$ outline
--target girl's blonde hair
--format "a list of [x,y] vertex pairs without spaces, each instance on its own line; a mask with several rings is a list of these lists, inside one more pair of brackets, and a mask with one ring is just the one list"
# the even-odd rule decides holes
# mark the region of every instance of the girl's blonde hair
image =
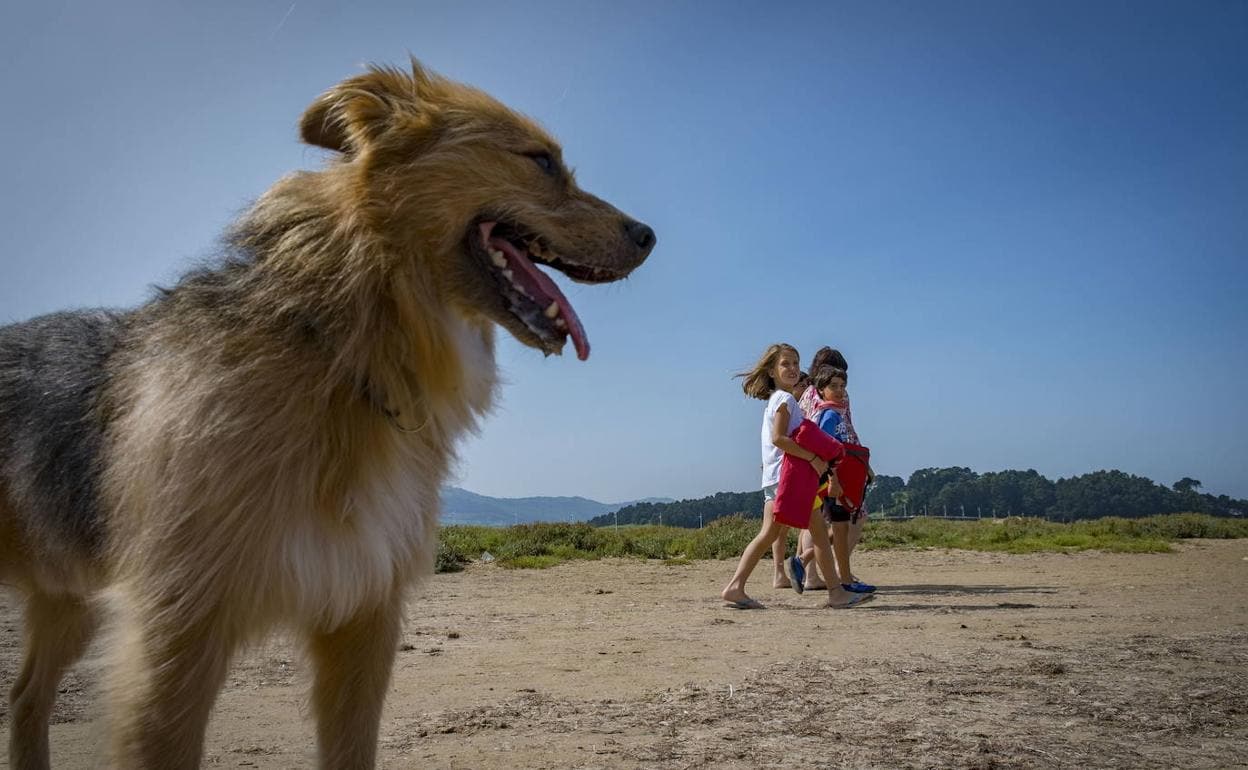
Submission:
[[772,373],[781,354],[785,352],[791,353],[796,359],[800,360],[800,355],[794,346],[784,343],[776,343],[769,346],[751,369],[747,371],[739,373],[735,376],[743,378],[743,390],[746,395],[756,399],[765,400],[769,398],[776,388]]

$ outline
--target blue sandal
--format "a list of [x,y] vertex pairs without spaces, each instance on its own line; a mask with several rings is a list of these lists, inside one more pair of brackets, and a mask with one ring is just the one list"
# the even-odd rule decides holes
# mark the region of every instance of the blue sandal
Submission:
[[863,594],[872,593],[876,591],[876,586],[871,585],[856,581],[848,584],[842,584],[842,588],[848,592]]
[[799,595],[803,593],[805,589],[805,570],[800,557],[795,555],[787,560],[786,566],[791,586]]

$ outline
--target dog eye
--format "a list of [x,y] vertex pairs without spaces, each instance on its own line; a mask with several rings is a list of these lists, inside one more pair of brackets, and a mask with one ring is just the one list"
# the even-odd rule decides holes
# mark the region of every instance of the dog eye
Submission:
[[529,156],[545,173],[554,176],[557,172],[557,168],[551,156],[547,153],[534,153]]

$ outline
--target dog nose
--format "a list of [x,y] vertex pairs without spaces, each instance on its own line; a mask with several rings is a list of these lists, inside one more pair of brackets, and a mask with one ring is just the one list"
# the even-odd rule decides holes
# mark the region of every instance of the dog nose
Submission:
[[654,231],[648,226],[643,223],[632,220],[625,220],[624,227],[625,232],[631,241],[644,253],[648,253],[653,247],[657,241]]

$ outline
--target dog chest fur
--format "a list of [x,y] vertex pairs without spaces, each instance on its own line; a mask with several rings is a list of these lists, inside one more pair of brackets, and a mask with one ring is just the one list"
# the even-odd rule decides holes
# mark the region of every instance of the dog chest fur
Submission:
[[429,396],[426,410],[409,410],[422,421],[419,431],[391,420],[377,428],[377,449],[346,496],[338,520],[314,515],[298,516],[283,543],[288,611],[293,613],[297,621],[333,627],[361,607],[433,571],[441,488],[457,437],[475,428],[478,417],[488,410],[496,379],[491,329],[464,321],[452,312],[444,319],[455,342],[456,364],[473,374],[458,393]]
[[122,369],[124,409],[113,425],[108,467],[112,532],[122,575],[147,575],[142,584],[165,583],[172,590],[201,592],[203,601],[229,594],[233,606],[262,625],[281,618],[302,626],[331,629],[359,610],[382,601],[431,569],[436,544],[440,489],[454,457],[454,442],[488,409],[496,378],[491,330],[445,310],[437,317],[452,344],[439,365],[461,370],[463,387],[447,393],[423,393],[390,416],[358,393],[320,400],[315,377],[300,378],[298,366],[290,362],[269,373],[206,366],[202,351],[158,345]]

